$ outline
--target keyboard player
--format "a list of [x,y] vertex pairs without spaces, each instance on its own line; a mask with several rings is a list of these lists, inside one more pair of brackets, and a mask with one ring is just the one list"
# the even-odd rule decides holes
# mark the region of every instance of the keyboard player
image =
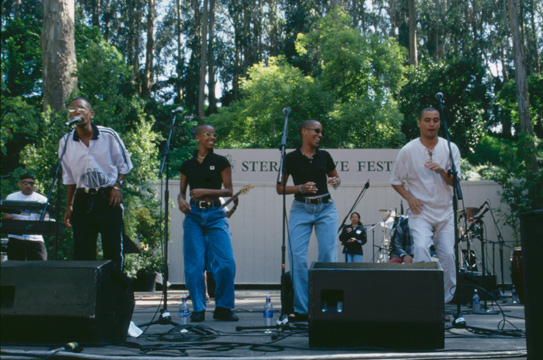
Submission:
[[[8,260],[47,260],[47,252],[42,235],[34,234],[17,235],[9,234],[8,239],[7,252]],[[20,201],[46,203],[48,198],[34,191],[35,187],[35,178],[33,174],[27,173],[20,176],[19,185],[21,191],[13,193],[7,196],[6,200],[11,201]],[[7,220],[39,221],[40,213],[24,210],[20,213],[4,213],[3,218]]]

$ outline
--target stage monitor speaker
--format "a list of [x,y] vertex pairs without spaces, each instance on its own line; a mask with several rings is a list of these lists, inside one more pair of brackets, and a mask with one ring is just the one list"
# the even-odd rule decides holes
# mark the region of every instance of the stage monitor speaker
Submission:
[[126,337],[134,306],[134,296],[130,280],[109,260],[106,261],[8,261],[1,264],[1,341],[66,342],[74,341],[85,342],[112,342],[123,341]]
[[543,343],[541,340],[541,334],[543,334],[543,272],[540,267],[540,258],[543,251],[543,209],[525,213],[520,215],[520,224],[524,285],[524,296],[526,331],[527,352],[529,360],[541,359],[543,352]]
[[456,304],[467,304],[472,302],[474,291],[474,289],[478,289],[478,293],[481,300],[495,300],[499,299],[499,293],[496,284],[496,275],[486,275],[483,277],[482,272],[468,271],[461,271],[458,275],[456,291],[452,302]]
[[309,347],[359,347],[364,346],[391,349],[404,349],[423,350],[444,348],[444,299],[443,272],[440,264],[434,262],[410,264],[382,263],[313,263],[309,271]]

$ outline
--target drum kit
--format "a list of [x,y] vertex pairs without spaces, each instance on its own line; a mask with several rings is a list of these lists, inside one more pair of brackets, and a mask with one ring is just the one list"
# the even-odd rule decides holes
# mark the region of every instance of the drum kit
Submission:
[[[395,230],[398,223],[400,219],[407,216],[399,213],[394,209],[379,209],[380,213],[385,215],[382,221],[376,223],[368,230],[374,231],[375,228],[380,227],[383,229],[383,238],[382,245],[375,245],[375,238],[373,246],[374,248],[373,257],[373,262],[380,263],[385,263],[389,261],[390,257],[390,252],[391,248],[390,243]],[[377,254],[375,251],[377,248]]]

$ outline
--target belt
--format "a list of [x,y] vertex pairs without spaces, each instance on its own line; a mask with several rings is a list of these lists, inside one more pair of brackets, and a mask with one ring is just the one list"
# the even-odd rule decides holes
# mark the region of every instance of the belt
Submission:
[[93,195],[97,194],[111,191],[112,187],[104,187],[100,188],[77,188],[76,192],[77,194],[81,194],[81,193]]
[[302,202],[304,202],[307,204],[314,205],[318,205],[324,203],[330,203],[332,202],[331,195],[327,194],[327,195],[317,198],[304,198]]
[[220,200],[209,201],[191,200],[190,203],[195,206],[201,208],[199,209],[212,208],[221,207],[221,203]]

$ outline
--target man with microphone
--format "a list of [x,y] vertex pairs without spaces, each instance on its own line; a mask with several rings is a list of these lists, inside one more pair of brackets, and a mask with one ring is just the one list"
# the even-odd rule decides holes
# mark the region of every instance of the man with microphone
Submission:
[[67,133],[60,141],[58,155],[62,156],[63,182],[67,187],[67,203],[64,218],[65,226],[73,228],[74,238],[74,260],[96,260],[97,234],[101,233],[104,259],[112,260],[120,270],[123,266],[123,254],[122,243],[124,228],[124,209],[122,203],[122,191],[124,179],[133,167],[128,153],[124,144],[117,133],[110,128],[93,124],[92,120],[95,114],[89,102],[83,98],[75,98],[68,108],[71,120],[67,124],[76,123],[76,129]]
[[[447,140],[438,136],[438,131],[440,127],[440,114],[438,110],[430,107],[422,110],[417,123],[420,130],[420,137],[411,141],[402,148],[397,156],[390,181],[392,187],[409,203],[409,226],[413,239],[413,262],[427,262],[431,261],[429,249],[433,242],[438,257],[444,271],[445,303],[453,299],[456,280],[454,257],[454,241],[453,194],[453,178],[449,171],[452,167]],[[451,142],[451,149],[456,169],[460,170],[459,162],[460,154],[457,146]]]

